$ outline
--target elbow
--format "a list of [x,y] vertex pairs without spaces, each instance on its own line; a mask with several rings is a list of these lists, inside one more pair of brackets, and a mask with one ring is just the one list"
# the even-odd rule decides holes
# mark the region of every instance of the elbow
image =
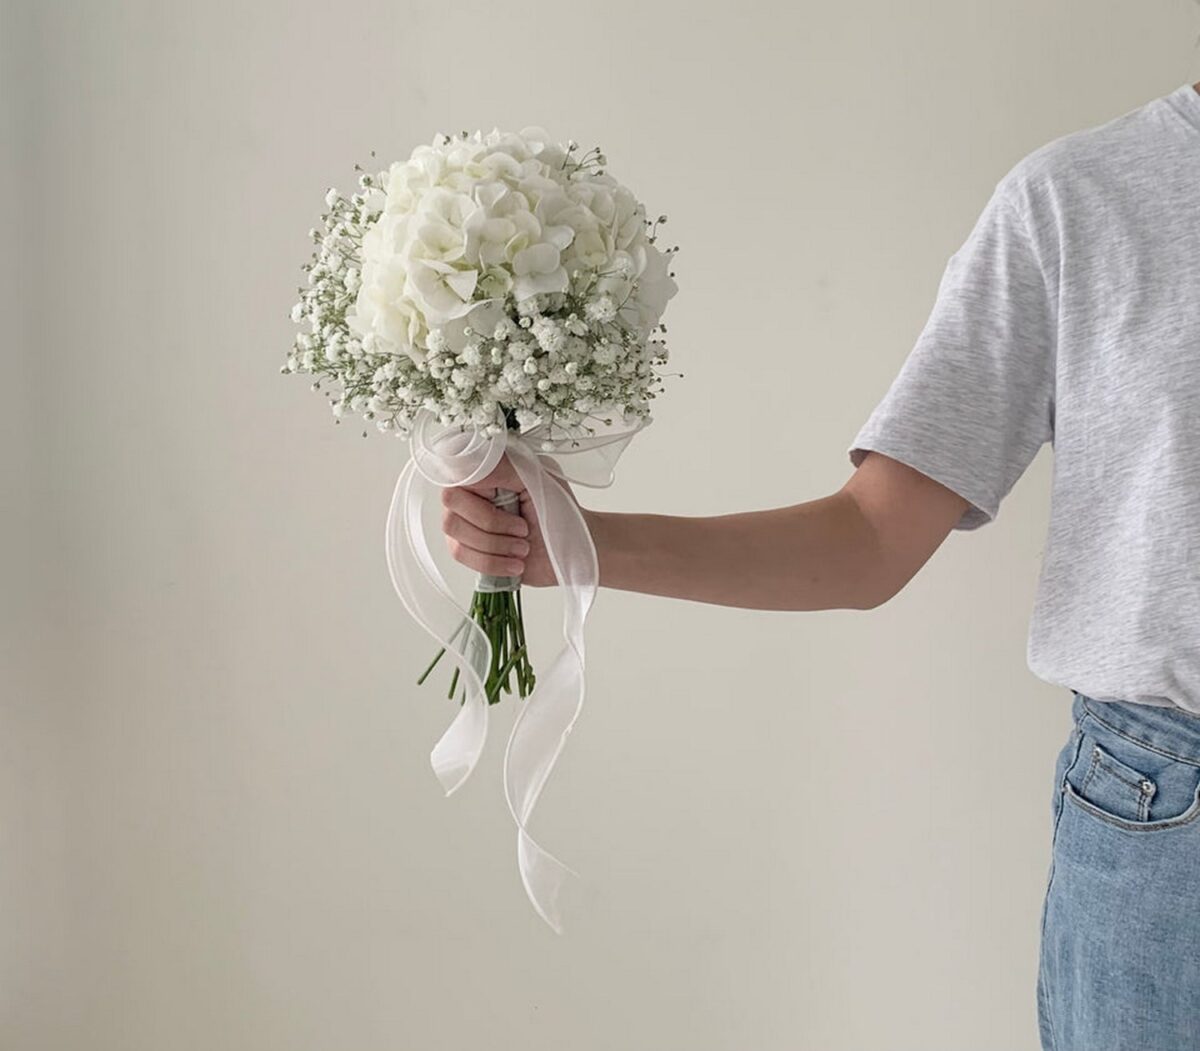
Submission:
[[867,592],[851,604],[850,608],[866,611],[876,609],[884,605],[894,597],[898,589],[882,588]]
[[859,608],[868,610],[881,607],[896,597],[914,577],[918,570],[910,565],[898,565],[894,563],[883,562],[863,585],[864,599]]
[[893,600],[895,596],[899,593],[900,588],[886,588],[873,594],[860,605],[855,608],[861,609],[877,609]]

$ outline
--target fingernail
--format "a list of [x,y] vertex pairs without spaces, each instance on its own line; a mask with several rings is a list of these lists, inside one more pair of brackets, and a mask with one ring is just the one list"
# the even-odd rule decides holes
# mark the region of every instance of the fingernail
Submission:
[[516,554],[523,557],[529,554],[530,546],[527,541],[518,541],[514,546],[515,555]]

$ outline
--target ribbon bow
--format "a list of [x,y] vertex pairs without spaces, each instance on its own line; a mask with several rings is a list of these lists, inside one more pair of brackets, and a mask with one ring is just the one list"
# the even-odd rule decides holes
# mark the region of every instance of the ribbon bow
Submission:
[[615,464],[629,441],[650,420],[616,423],[596,434],[576,429],[552,438],[545,423],[522,434],[511,429],[490,438],[477,429],[441,425],[434,413],[421,409],[410,434],[411,457],[399,475],[388,513],[385,542],[392,584],[413,618],[442,645],[459,669],[466,695],[458,714],[430,753],[434,772],[449,796],[467,780],[482,753],[487,734],[488,710],[484,684],[491,659],[491,642],[451,593],[432,556],[422,515],[434,489],[475,484],[488,476],[507,453],[536,510],[547,553],[564,600],[563,647],[545,671],[539,669],[533,691],[521,702],[504,755],[504,794],[518,830],[518,865],[524,887],[538,914],[558,933],[562,933],[558,902],[566,877],[578,875],[536,843],[527,830],[530,815],[581,710],[585,689],[584,625],[598,586],[598,557],[583,514],[562,481],[598,488],[611,486]]

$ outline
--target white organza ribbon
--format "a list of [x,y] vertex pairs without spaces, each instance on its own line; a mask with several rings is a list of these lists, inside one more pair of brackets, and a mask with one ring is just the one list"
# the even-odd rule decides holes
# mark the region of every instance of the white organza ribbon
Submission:
[[558,479],[591,487],[611,485],[615,464],[631,438],[650,421],[623,422],[617,414],[611,426],[596,424],[594,434],[580,432],[550,441],[545,424],[523,434],[511,430],[490,438],[473,429],[442,426],[432,412],[422,411],[410,435],[411,457],[398,477],[387,519],[386,554],[393,585],[409,612],[446,651],[458,668],[466,696],[455,719],[432,750],[431,763],[448,796],[466,781],[484,750],[489,713],[484,686],[492,656],[488,637],[452,595],[432,555],[422,516],[428,500],[439,488],[476,484],[490,474],[506,452],[533,503],[550,561],[563,598],[563,648],[545,668],[535,665],[535,686],[528,698],[513,700],[519,707],[504,756],[504,789],[518,831],[518,865],[523,884],[536,910],[557,933],[562,933],[558,898],[568,875],[577,875],[536,843],[528,832],[528,820],[582,707],[585,689],[584,625],[599,582],[595,547],[580,509]]

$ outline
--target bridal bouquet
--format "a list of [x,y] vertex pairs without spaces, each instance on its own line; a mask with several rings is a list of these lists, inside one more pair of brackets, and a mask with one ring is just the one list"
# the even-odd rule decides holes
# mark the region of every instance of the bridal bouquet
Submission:
[[[466,780],[483,750],[488,708],[515,684],[522,701],[505,754],[505,791],[518,828],[518,864],[526,890],[542,917],[560,931],[556,902],[567,869],[532,840],[525,825],[580,709],[584,693],[583,625],[597,587],[598,569],[590,532],[566,484],[609,486],[617,458],[634,434],[651,421],[649,406],[663,384],[657,368],[668,361],[661,316],[676,287],[670,265],[675,248],[658,248],[658,226],[631,192],[607,173],[603,152],[554,142],[539,128],[441,135],[378,173],[359,169],[358,192],[347,197],[329,189],[322,228],[309,231],[316,248],[291,319],[303,326],[281,371],[312,374],[318,391],[325,383],[335,421],[356,414],[383,431],[408,439],[411,455],[396,484],[387,521],[386,553],[393,584],[410,613],[442,646],[418,684],[446,654],[454,665],[448,695],[461,691],[459,712],[430,757],[448,795]],[[506,454],[528,492],[564,599],[564,647],[545,672],[536,676],[526,642],[518,579],[479,575],[469,609],[456,602],[433,558],[423,517],[437,487],[472,485],[487,477]],[[500,488],[492,502],[518,514],[516,494]]]

